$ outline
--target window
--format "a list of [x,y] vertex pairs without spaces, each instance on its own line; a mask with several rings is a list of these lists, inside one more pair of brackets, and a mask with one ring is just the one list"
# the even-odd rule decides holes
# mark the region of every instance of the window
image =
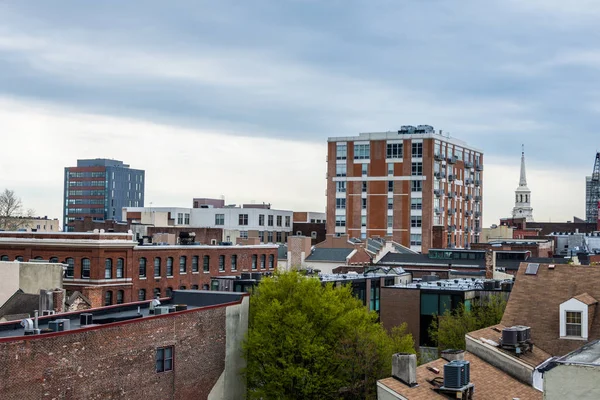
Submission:
[[393,192],[394,190],[394,181],[388,181],[388,192]]
[[274,220],[273,215],[268,215],[268,226],[273,226],[274,222]]
[[411,209],[416,210],[421,210],[422,208],[422,198],[411,198]]
[[160,298],[161,296],[161,289],[159,288],[155,288],[154,291],[154,298]]
[[183,213],[178,213],[177,216],[177,224],[179,225],[183,224]]
[[225,270],[225,257],[224,255],[220,255],[219,258],[219,271],[221,272]]
[[252,270],[256,270],[257,268],[257,255],[252,255],[252,267],[251,265]]
[[354,147],[354,159],[369,159],[370,153],[370,145],[368,144],[355,144]]
[[422,158],[423,156],[423,143],[412,143],[412,157],[415,158]]
[[112,259],[108,258],[106,259],[105,260],[105,279],[111,279],[112,277]]
[[420,234],[411,234],[410,237],[410,245],[413,246],[421,246],[422,242],[422,235]]
[[187,257],[185,256],[180,256],[179,265],[180,274],[181,273],[186,273],[187,271]]
[[118,258],[117,261],[116,274],[116,278],[123,278],[124,276],[124,259],[122,258]]
[[271,254],[269,257],[269,264],[268,268],[272,270],[273,268],[274,270],[274,255]]
[[282,232],[276,232],[276,241],[277,243],[281,243],[282,241]]
[[367,207],[367,199],[365,198],[363,198],[361,199],[362,203],[362,209],[366,209]]
[[336,198],[336,209],[345,209],[346,207],[346,198]]
[[268,233],[268,243],[272,243],[273,241],[273,233],[274,232],[270,231]]
[[582,313],[578,312],[566,311],[566,335],[571,336],[582,337]]
[[346,182],[342,181],[338,181],[337,183],[336,181],[336,191],[341,193],[345,193],[346,191]]
[[209,272],[210,270],[209,264],[210,260],[210,258],[208,255],[204,255],[206,256],[203,256],[203,271],[205,272]]
[[264,243],[265,239],[264,231],[259,231],[258,233],[260,242],[263,243]]
[[239,225],[244,226],[248,225],[248,214],[239,214]]
[[104,304],[105,306],[109,306],[112,305],[112,291],[106,291],[105,294],[105,299]]
[[139,289],[138,292],[138,301],[145,301],[146,299],[146,290],[144,289]]
[[58,257],[50,257],[49,262],[52,263],[58,263],[59,261]]
[[276,220],[277,222],[277,226],[280,227],[282,226],[282,216],[280,215],[278,215]]
[[379,308],[380,302],[380,289],[381,288],[372,286],[371,288],[370,305],[370,310],[373,311],[379,311],[380,307]]
[[411,181],[411,191],[414,192],[422,192],[422,181]]
[[0,261],[9,261],[9,257],[7,255],[3,255],[0,257]]
[[411,216],[411,227],[421,227],[422,225],[422,217],[420,216]]
[[243,239],[248,239],[248,231],[239,231],[240,235],[240,238]]
[[388,197],[387,202],[387,206],[388,210],[392,210],[393,208],[394,201],[393,197]]
[[264,255],[261,255],[260,267],[261,269],[265,269],[266,259],[266,255],[262,254]]
[[366,227],[367,223],[367,217],[365,216],[361,216],[361,227]]
[[142,277],[146,277],[146,258],[143,257],[139,259],[139,276]]
[[184,216],[184,224],[189,225],[190,221],[190,215],[189,213],[185,213]]
[[390,143],[392,144],[387,144],[387,153],[386,157],[389,159],[400,159],[402,158],[403,148],[403,144],[401,143]]
[[197,256],[193,256],[192,259],[192,272],[197,272],[199,271],[199,267],[198,265],[199,261],[199,257]]
[[390,163],[387,165],[388,169],[388,175],[394,175],[394,164],[392,163]]
[[290,227],[291,225],[291,217],[289,216],[285,216],[285,227]]
[[361,173],[364,177],[364,175],[368,175],[368,165],[370,164],[365,164],[367,163],[361,165]]
[[67,266],[66,273],[66,277],[69,278],[73,278],[74,276],[75,262],[73,258],[67,258],[66,261]]
[[367,183],[368,182],[364,181],[362,183],[362,192],[365,193],[367,192]]
[[237,269],[237,255],[232,255],[231,258],[231,271],[236,271]]
[[166,275],[170,277],[173,276],[173,259],[172,257],[168,257],[166,263]]
[[336,167],[336,176],[341,177],[345,177],[347,174],[347,168],[346,164],[337,164]]
[[166,297],[171,297],[172,295],[172,290],[174,290],[170,287],[167,287],[166,292]]
[[186,286],[184,285],[183,285],[179,287],[179,290],[186,290]]
[[344,216],[336,216],[335,218],[335,222],[336,222],[335,226],[340,227],[345,227],[346,223],[346,217]]
[[336,159],[339,160],[345,160],[347,157],[347,147],[346,143],[336,143]]
[[387,226],[388,228],[392,228],[393,226],[393,216],[387,216]]
[[161,260],[159,257],[155,257],[154,262],[154,277],[160,277],[161,275]]
[[87,258],[83,258],[81,262],[81,277],[87,279],[91,278],[90,277],[90,260]]
[[191,285],[191,290],[198,290],[199,288],[199,286],[197,285]]
[[119,304],[123,304],[124,302],[124,291],[122,290],[118,290],[117,292],[116,299],[116,303]]
[[215,225],[224,225],[224,214],[215,214]]
[[264,214],[259,214],[259,226],[264,226]]
[[412,165],[412,175],[414,176],[418,176],[423,175],[423,166],[422,162],[413,162]]
[[173,370],[173,346],[166,347],[161,347],[156,350],[156,372],[164,372]]

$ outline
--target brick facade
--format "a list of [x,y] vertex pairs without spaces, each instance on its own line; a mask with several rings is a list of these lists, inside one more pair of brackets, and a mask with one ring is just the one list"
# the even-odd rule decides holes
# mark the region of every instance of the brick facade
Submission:
[[408,332],[412,334],[414,340],[418,344],[420,335],[420,290],[416,289],[412,290],[402,290],[394,288],[382,287],[381,292],[380,320],[383,326],[388,330],[407,322]]

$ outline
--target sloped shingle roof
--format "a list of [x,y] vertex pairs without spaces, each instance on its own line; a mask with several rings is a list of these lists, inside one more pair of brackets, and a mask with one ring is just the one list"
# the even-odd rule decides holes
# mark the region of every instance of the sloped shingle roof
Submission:
[[306,261],[312,261],[335,262],[345,262],[348,255],[349,255],[355,250],[351,248],[315,248],[311,254],[307,258],[306,256]]

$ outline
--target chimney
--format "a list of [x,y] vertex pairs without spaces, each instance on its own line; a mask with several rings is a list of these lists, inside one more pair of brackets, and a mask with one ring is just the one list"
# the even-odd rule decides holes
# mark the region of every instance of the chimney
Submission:
[[460,350],[448,349],[441,352],[441,357],[449,362],[456,360],[464,361],[464,356],[465,350]]
[[397,379],[409,386],[412,387],[417,385],[416,376],[417,358],[415,354],[399,353],[393,355],[392,366],[392,377]]
[[61,313],[65,312],[65,290],[63,289],[56,289],[52,292],[53,298],[53,310],[57,313]]
[[486,279],[493,279],[494,267],[494,253],[491,249],[487,249],[485,255],[485,275]]

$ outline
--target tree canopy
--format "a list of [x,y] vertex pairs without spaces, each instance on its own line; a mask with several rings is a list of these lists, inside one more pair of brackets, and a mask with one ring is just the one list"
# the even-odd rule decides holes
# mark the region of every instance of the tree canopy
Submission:
[[27,223],[22,219],[33,216],[34,212],[33,210],[28,210],[24,213],[21,199],[17,196],[13,190],[6,189],[0,193],[0,229],[5,230],[15,230],[20,228]]
[[430,337],[437,342],[439,350],[452,349],[465,349],[466,345],[465,340],[465,335],[470,332],[498,324],[501,320],[506,306],[506,300],[500,295],[495,294],[477,301],[473,303],[472,309],[467,309],[463,303],[451,313],[449,309],[441,316],[437,316],[430,325],[429,332]]
[[377,321],[377,313],[369,311],[359,300],[353,297],[350,287],[334,287],[330,284],[324,285],[316,278],[305,277],[297,272],[284,272],[262,280],[250,299],[249,331],[245,345],[247,362],[246,375],[248,380],[249,398],[258,399],[376,399],[376,380],[390,375],[392,355],[397,352],[414,353],[414,341],[404,326],[396,328],[389,334]]

